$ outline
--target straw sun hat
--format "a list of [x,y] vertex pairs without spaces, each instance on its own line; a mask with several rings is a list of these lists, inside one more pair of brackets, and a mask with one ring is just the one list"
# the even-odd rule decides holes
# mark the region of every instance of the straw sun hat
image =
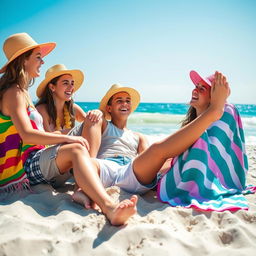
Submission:
[[50,81],[56,77],[66,74],[70,74],[74,80],[74,91],[78,90],[82,84],[84,80],[84,75],[82,71],[78,70],[69,70],[62,64],[57,64],[48,69],[45,75],[45,79],[40,83],[36,91],[37,96],[39,99],[42,95],[47,85]]
[[39,44],[34,41],[27,33],[17,33],[19,34],[14,34],[7,38],[4,43],[3,48],[3,50],[8,60],[6,64],[0,69],[0,73],[1,73],[5,72],[7,65],[22,54],[32,49],[39,47],[41,48],[42,57],[46,56],[48,54],[55,48],[56,44],[57,43],[51,42]]
[[114,94],[121,92],[126,92],[130,95],[131,99],[131,112],[135,111],[135,110],[138,106],[140,102],[140,94],[135,89],[128,87],[124,87],[118,84],[113,84],[102,99],[100,103],[100,105],[99,109],[104,112],[105,116],[105,117],[107,120],[111,120],[111,115],[106,111],[106,107],[109,100]]
[[214,74],[208,77],[204,78],[201,77],[197,72],[192,70],[191,72],[190,70],[190,77],[192,81],[195,85],[198,85],[199,82],[203,81],[210,86],[211,86],[212,83],[214,79]]

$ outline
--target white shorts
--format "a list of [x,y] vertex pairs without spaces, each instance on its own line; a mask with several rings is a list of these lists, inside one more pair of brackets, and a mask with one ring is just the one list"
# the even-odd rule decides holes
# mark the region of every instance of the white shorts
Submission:
[[117,186],[126,191],[130,193],[134,193],[141,194],[145,193],[156,186],[156,180],[150,184],[148,185],[143,185],[139,182],[134,174],[133,169],[133,164],[132,160],[129,164],[125,165],[120,165],[114,161],[102,159],[96,159],[99,164],[100,168],[100,178],[102,182],[104,187]]

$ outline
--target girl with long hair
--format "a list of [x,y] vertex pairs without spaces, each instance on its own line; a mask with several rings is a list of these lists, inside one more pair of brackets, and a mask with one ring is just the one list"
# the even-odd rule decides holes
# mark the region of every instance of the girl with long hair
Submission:
[[45,78],[39,85],[36,92],[39,100],[36,104],[36,108],[42,116],[45,131],[66,134],[68,133],[72,135],[83,136],[89,143],[89,152],[92,157],[96,157],[97,152],[100,145],[100,135],[97,128],[101,123],[102,112],[98,109],[89,111],[86,114],[78,105],[74,103],[73,94],[79,89],[82,84],[84,79],[84,75],[82,71],[75,69],[69,70],[62,64],[57,64],[48,69],[45,75]]

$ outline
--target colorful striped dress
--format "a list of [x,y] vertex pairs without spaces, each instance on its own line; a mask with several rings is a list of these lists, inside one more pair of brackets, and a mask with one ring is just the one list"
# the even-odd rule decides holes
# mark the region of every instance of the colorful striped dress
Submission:
[[[26,175],[23,165],[28,157],[30,152],[44,148],[44,146],[40,145],[36,145],[24,144],[21,138],[11,120],[11,118],[0,113],[0,192],[7,192],[15,190],[19,190],[25,188],[29,186],[29,182]],[[31,123],[34,129],[41,129],[36,124],[34,112],[32,106],[29,106],[27,110],[28,115],[30,118]]]
[[232,104],[226,104],[224,113],[221,119],[213,123],[191,147],[179,156],[173,159],[170,170],[160,179],[158,186],[158,197],[161,201],[174,206],[193,207],[201,210],[210,211],[218,211],[244,209],[248,209],[248,204],[246,199],[243,194],[255,192],[255,187],[246,186],[246,175],[248,168],[248,163],[245,150],[244,135],[241,119],[237,109]]

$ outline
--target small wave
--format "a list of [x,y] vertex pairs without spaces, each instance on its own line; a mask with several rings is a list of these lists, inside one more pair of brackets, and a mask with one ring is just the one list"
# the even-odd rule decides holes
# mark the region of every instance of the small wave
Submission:
[[183,119],[186,116],[182,115],[164,114],[156,113],[133,113],[129,118],[129,123],[132,124],[180,124]]
[[243,117],[241,118],[242,120],[243,126],[246,127],[251,127],[256,128],[256,117]]

